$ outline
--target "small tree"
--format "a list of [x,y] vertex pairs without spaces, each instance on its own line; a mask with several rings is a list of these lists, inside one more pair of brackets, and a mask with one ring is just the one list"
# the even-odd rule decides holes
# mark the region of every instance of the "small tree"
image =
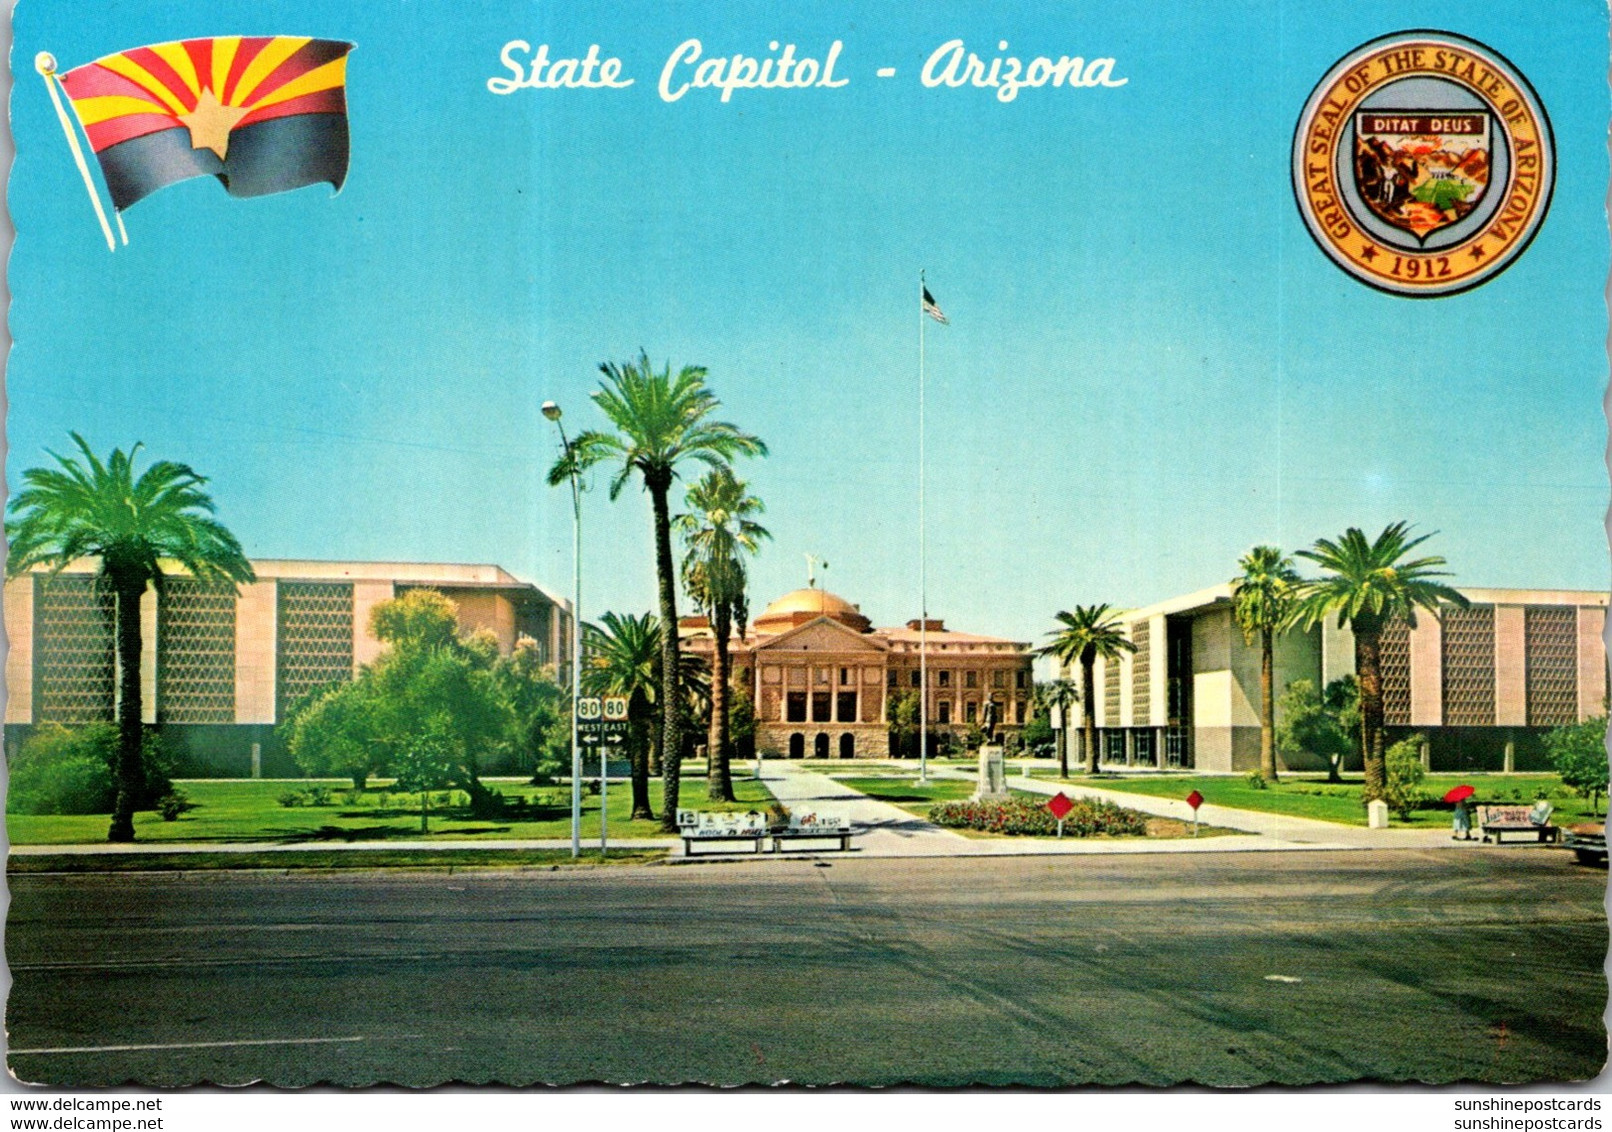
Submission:
[[1328,782],[1340,783],[1343,760],[1357,748],[1358,711],[1350,723],[1341,701],[1346,697],[1345,680],[1352,688],[1352,678],[1346,677],[1329,685],[1327,695],[1323,695],[1311,680],[1298,680],[1291,683],[1278,699],[1277,747],[1290,766],[1299,755],[1308,754],[1323,759],[1328,766]]
[[1608,758],[1606,744],[1607,717],[1599,716],[1574,725],[1559,727],[1546,734],[1544,740],[1547,752],[1563,783],[1580,795],[1591,800],[1593,814],[1600,796],[1608,790]]
[[888,731],[892,757],[910,757],[909,752],[916,750],[916,741],[920,729],[918,692],[912,689],[900,689],[890,694],[887,704]]
[[355,789],[362,790],[371,775],[384,773],[386,765],[385,753],[380,742],[371,682],[361,681],[327,689],[297,711],[288,724],[288,749],[298,768],[311,777],[338,776],[350,778]]
[[421,802],[421,833],[428,832],[429,791],[444,789],[454,781],[458,758],[450,733],[450,721],[439,718],[434,720],[399,752],[394,762],[397,787],[405,792],[419,793]]
[[1386,784],[1382,796],[1396,816],[1405,821],[1410,820],[1415,809],[1426,800],[1427,796],[1421,785],[1424,779],[1421,752],[1425,737],[1418,735],[1393,744],[1385,754]]

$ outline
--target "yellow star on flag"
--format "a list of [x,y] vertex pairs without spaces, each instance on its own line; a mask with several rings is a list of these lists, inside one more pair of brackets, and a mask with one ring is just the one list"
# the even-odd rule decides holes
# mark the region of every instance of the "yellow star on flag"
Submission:
[[230,131],[248,113],[248,109],[220,104],[210,87],[201,91],[193,110],[176,117],[189,128],[193,149],[210,148],[222,160],[226,158]]

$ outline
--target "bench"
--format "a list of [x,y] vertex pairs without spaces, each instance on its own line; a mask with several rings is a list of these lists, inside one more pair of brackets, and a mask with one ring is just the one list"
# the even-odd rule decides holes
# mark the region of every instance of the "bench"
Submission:
[[787,843],[812,840],[838,840],[838,851],[850,851],[850,838],[855,835],[848,819],[841,815],[812,812],[798,812],[790,814],[788,826],[772,830],[772,852],[777,853],[784,850]]
[[1560,835],[1560,829],[1548,822],[1549,810],[1545,811],[1546,820],[1542,822],[1536,820],[1530,807],[1521,805],[1490,805],[1478,805],[1478,823],[1483,835],[1483,842],[1489,842],[1493,837],[1494,843],[1501,844],[1505,833],[1527,833],[1535,835],[1540,842],[1556,842]]
[[678,810],[677,820],[686,858],[695,856],[694,844],[751,842],[755,854],[761,853],[763,844],[769,833],[766,815],[753,811],[747,813],[731,812],[698,812],[690,810]]

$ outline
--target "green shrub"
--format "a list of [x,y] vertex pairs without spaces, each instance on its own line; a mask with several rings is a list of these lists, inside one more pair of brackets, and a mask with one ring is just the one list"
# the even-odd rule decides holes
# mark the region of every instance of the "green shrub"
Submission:
[[[118,730],[110,723],[99,723],[71,729],[54,724],[41,726],[23,744],[11,764],[6,811],[21,814],[85,814],[112,813],[117,793]],[[144,782],[134,801],[136,810],[154,809],[158,800],[172,790],[166,758],[159,738],[148,731],[143,740]]]
[[306,804],[307,798],[301,791],[287,791],[278,796],[277,801],[280,806],[288,808],[298,807]]
[[[1056,835],[1059,824],[1043,803],[1014,798],[1006,801],[965,801],[941,803],[929,808],[929,819],[939,825],[950,828],[965,828],[1002,834],[1040,836]],[[1069,836],[1137,836],[1146,834],[1146,819],[1142,814],[1122,808],[1111,802],[1077,798],[1064,821],[1064,833]]]
[[1255,771],[1247,775],[1246,783],[1250,789],[1263,790],[1267,789],[1268,785],[1261,772]]
[[158,800],[157,809],[163,821],[176,821],[184,812],[197,807],[197,803],[193,802],[181,791],[176,789]]
[[316,807],[327,807],[333,805],[333,798],[330,788],[322,785],[310,787],[307,797],[307,804]]
[[1384,799],[1392,811],[1402,820],[1410,820],[1414,810],[1429,798],[1420,785],[1425,777],[1421,759],[1422,737],[1416,736],[1391,745],[1385,755],[1386,781]]

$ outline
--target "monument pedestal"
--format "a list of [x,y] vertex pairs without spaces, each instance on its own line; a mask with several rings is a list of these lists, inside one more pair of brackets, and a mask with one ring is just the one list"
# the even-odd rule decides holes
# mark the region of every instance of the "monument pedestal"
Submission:
[[974,801],[1004,801],[1009,798],[1005,770],[1004,751],[1001,746],[985,745],[980,748],[978,754],[978,776]]

